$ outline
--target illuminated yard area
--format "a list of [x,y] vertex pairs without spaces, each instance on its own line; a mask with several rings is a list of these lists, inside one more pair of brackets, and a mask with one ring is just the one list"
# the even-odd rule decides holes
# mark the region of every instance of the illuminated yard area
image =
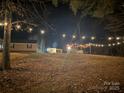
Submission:
[[[12,61],[23,58],[24,57],[28,56],[28,53],[12,53],[10,54],[11,56],[10,60],[11,58],[11,62]],[[2,53],[0,51],[0,64],[2,60]]]
[[[12,62],[12,70],[0,72],[0,93],[109,93],[111,93],[106,91],[104,92],[102,91],[105,90],[105,86],[109,87],[108,86],[108,83],[111,83],[116,84],[116,88],[114,86],[113,90],[117,89],[118,91],[112,93],[123,93],[124,77],[123,72],[124,74],[124,59],[123,57],[119,57],[101,56],[97,55],[73,54],[42,54],[44,55],[38,54],[32,54],[24,58],[16,60],[15,62]],[[99,91],[100,92],[95,92],[95,91]],[[117,88],[119,86],[120,89]]]

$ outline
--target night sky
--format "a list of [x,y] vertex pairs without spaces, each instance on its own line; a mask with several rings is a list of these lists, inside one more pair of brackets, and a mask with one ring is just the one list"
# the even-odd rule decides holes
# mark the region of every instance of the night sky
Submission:
[[[76,17],[71,10],[68,5],[58,5],[60,6],[56,8],[53,6],[48,7],[49,14],[47,18],[47,22],[56,30],[47,29],[46,38],[47,47],[60,47],[60,48],[65,45],[65,44],[74,42],[75,43],[87,43],[89,42],[88,38],[87,41],[82,41],[78,38],[77,39],[78,40],[72,41],[71,35],[72,36],[73,34],[77,35],[77,37],[79,37],[79,33],[77,28],[78,18],[79,18],[78,15]],[[80,36],[85,35],[83,36],[89,37],[94,36],[98,38],[105,38],[106,34],[106,31],[104,29],[104,25],[101,23],[101,19],[90,17],[92,16],[87,16],[83,18],[81,22],[81,29]],[[14,31],[12,33],[12,41],[20,42],[27,41],[28,43],[30,37],[35,36],[37,35],[38,29],[33,29],[34,32],[33,33],[29,33],[25,31],[18,31],[20,32]],[[64,40],[62,39],[62,35],[64,32],[67,36],[66,40]],[[3,38],[3,28],[1,28],[0,34],[0,38]]]
[[[77,26],[79,15],[75,16],[69,7],[64,5],[61,5],[57,8],[55,8],[51,9],[51,15],[50,13],[48,21],[52,24],[53,24],[56,30],[54,31],[49,31],[49,38],[48,43],[49,41],[48,46],[51,47],[53,46],[51,45],[55,42],[57,42],[58,47],[60,47],[68,43],[72,43],[72,35],[74,34],[78,36],[76,37],[79,37],[79,32]],[[90,16],[87,16],[83,18],[81,22],[81,29],[80,36],[84,35],[85,36],[89,38],[92,36],[94,36],[101,39],[105,37],[107,33],[104,29],[104,25],[101,23],[101,19],[94,18]],[[90,41],[87,39],[84,41],[83,41],[78,38],[77,38],[78,39],[73,42],[76,43],[87,43]],[[63,33],[67,35],[66,39],[64,40],[63,41],[62,35]]]

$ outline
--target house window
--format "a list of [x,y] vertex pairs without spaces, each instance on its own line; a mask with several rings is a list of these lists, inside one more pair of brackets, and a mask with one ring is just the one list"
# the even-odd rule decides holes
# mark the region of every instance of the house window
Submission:
[[11,48],[15,48],[15,44],[11,44]]
[[27,48],[32,48],[32,44],[27,44]]

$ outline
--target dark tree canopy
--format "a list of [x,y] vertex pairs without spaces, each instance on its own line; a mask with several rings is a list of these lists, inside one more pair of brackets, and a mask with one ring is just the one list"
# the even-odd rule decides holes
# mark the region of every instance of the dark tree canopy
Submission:
[[[116,0],[62,0],[64,3],[69,3],[70,7],[74,13],[76,15],[78,11],[81,11],[83,15],[88,15],[86,14],[91,15],[97,17],[102,17],[111,13],[113,13],[115,4],[116,4]],[[52,0],[53,5],[58,6],[58,5],[60,1],[60,0]]]
[[124,1],[122,0],[120,1],[122,2],[117,2],[114,9],[115,9],[114,13],[105,17],[105,21],[107,24],[106,29],[110,31],[115,33],[118,32],[118,34],[124,35],[124,31],[123,33],[124,27]]

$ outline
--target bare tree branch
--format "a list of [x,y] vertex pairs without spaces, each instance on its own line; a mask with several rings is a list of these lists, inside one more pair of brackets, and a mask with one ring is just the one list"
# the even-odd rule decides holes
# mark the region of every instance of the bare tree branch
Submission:
[[37,27],[39,25],[31,23],[30,23],[26,21],[14,21],[16,22],[12,22],[12,26],[13,25],[20,23],[24,23],[30,25]]

